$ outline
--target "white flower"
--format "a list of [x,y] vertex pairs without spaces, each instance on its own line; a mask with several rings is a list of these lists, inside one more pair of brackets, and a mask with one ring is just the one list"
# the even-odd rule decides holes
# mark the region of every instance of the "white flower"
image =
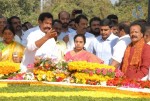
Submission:
[[25,74],[24,73],[23,78],[26,80],[34,80],[34,74],[30,72],[29,72]]

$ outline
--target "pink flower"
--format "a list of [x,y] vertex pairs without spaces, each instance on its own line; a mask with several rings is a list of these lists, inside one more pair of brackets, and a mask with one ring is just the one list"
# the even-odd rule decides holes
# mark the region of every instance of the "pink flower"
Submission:
[[99,75],[101,71],[100,69],[96,69],[96,74],[98,74]]
[[103,69],[102,72],[103,75],[106,75],[107,74],[107,70],[105,69]]
[[115,77],[119,78],[117,77],[123,77],[124,73],[119,70],[120,69],[116,69],[115,72]]
[[114,71],[111,69],[110,68],[108,72],[112,73]]
[[93,76],[93,71],[89,71],[89,75],[92,76]]
[[34,64],[29,64],[28,63],[27,68],[33,68],[34,66]]

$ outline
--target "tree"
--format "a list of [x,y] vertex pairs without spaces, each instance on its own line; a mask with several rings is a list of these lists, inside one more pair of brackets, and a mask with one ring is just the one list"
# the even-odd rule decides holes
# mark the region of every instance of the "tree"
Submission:
[[39,1],[35,0],[32,0],[32,3],[31,0],[0,0],[0,5],[1,3],[0,9],[0,13],[1,11],[2,15],[8,18],[12,16],[17,16],[21,18],[21,20],[25,22],[25,21],[29,21],[31,20],[31,22],[34,21],[30,19],[33,19],[36,20],[34,19],[38,17],[34,17],[39,15],[37,15],[38,10],[37,10],[39,7]]

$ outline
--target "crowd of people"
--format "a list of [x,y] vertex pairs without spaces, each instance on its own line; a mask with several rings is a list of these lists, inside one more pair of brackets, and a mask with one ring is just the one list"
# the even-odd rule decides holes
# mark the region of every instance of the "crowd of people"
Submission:
[[65,11],[61,11],[58,15],[58,19],[54,19],[52,14],[48,12],[44,12],[39,15],[38,20],[38,25],[33,27],[33,26],[30,22],[26,22],[22,25],[20,18],[16,16],[13,16],[7,19],[3,16],[0,16],[0,61],[8,61],[12,62],[21,63],[21,72],[27,72],[27,68],[28,64],[33,64],[36,57],[51,58],[56,59],[59,61],[65,60],[68,61],[86,61],[96,63],[111,65],[119,69],[124,73],[127,78],[136,79],[147,79],[148,74],[150,65],[150,25],[144,20],[140,19],[132,22],[126,21],[119,22],[117,15],[112,14],[103,19],[96,17],[91,18],[89,22],[88,19],[85,15],[81,14],[75,15],[77,14],[71,14]]

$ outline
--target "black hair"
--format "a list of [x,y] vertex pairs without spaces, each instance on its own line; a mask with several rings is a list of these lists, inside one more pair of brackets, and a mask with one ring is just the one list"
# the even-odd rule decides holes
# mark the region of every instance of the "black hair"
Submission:
[[5,30],[10,30],[13,34],[15,37],[15,32],[12,26],[8,25],[6,26],[5,26],[2,32],[2,34],[3,34]]
[[56,19],[54,20],[53,21],[52,25],[54,25],[57,21],[57,23],[62,24],[62,22],[60,20]]
[[111,14],[107,16],[107,19],[111,19],[109,20],[113,19],[117,19],[118,21],[118,19],[117,15],[113,14]]
[[31,22],[26,21],[28,22],[24,22],[24,26],[25,25]]
[[94,21],[99,21],[100,24],[101,19],[98,17],[94,17],[90,19],[89,25],[91,26],[91,23]]
[[75,23],[75,19],[72,19],[68,22],[70,23],[74,21]]
[[12,19],[16,19],[20,20],[20,18],[16,16],[13,16],[9,18],[8,21],[9,24],[12,25]]
[[75,43],[75,39],[78,37],[82,37],[85,45],[86,41],[86,39],[84,35],[82,34],[77,34],[76,36],[75,34],[74,41]]
[[111,20],[106,18],[102,20],[101,19],[100,26],[109,26],[109,28],[112,28],[113,24]]
[[42,12],[44,13],[41,13],[38,19],[39,20],[43,22],[45,19],[46,18],[51,18],[53,21],[53,15],[51,13],[47,12]]
[[23,25],[21,26],[26,28],[27,31],[28,29],[29,28],[25,25],[27,24],[21,24]]
[[131,22],[130,29],[132,26],[139,25],[140,26],[142,34],[144,35],[146,30],[145,27],[146,26],[139,22],[133,22],[132,24]]
[[148,22],[146,20],[142,19],[137,19],[139,20],[135,20],[134,22],[141,23],[142,24],[146,24]]
[[85,15],[81,14],[82,15],[78,15],[75,19],[75,23],[79,24],[79,23],[81,19],[84,19],[88,21],[88,19]]
[[122,22],[118,24],[118,29],[120,30],[124,30],[126,34],[127,34],[131,33],[129,31],[129,25],[125,24],[125,22]]

